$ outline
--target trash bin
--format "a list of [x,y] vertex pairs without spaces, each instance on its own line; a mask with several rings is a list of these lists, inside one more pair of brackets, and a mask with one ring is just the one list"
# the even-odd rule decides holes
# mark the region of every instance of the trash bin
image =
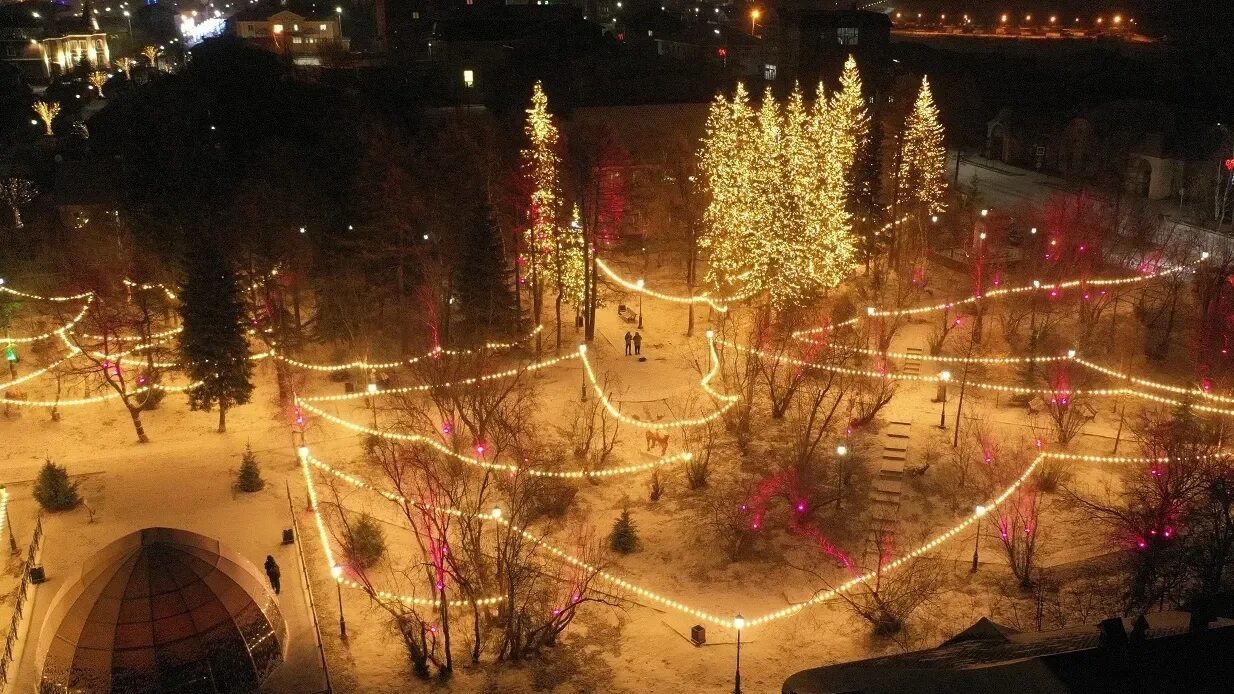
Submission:
[[285,545],[294,544],[294,532],[292,528],[284,528],[282,534],[282,544]]
[[705,628],[701,625],[694,625],[691,630],[691,639],[696,646],[700,646],[706,643]]
[[35,584],[40,584],[46,581],[45,568],[40,565],[30,566],[29,573],[30,581]]

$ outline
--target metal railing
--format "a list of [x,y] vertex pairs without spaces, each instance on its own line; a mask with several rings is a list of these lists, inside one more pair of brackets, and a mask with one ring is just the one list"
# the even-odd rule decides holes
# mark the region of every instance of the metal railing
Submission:
[[43,531],[40,513],[36,520],[36,524],[28,550],[26,559],[22,568],[21,579],[3,651],[0,655],[0,687],[6,686],[9,679],[10,670],[19,638],[24,610],[31,591],[32,583],[30,579],[31,568],[35,565],[35,560],[41,546]]
[[333,690],[326,656],[324,650],[324,645],[309,575],[300,544],[301,536],[294,502],[291,495],[289,482],[286,484],[286,491],[293,528],[296,550],[296,554],[307,594],[322,668],[325,675],[326,683],[325,694],[332,694]]

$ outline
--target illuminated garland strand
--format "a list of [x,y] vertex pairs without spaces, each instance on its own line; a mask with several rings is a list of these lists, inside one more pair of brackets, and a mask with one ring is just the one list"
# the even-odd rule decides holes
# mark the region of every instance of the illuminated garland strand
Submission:
[[718,409],[703,417],[676,420],[671,422],[650,422],[625,415],[612,401],[604,391],[586,355],[588,347],[584,344],[579,346],[578,354],[581,358],[587,377],[594,391],[607,411],[613,416],[623,422],[639,428],[655,430],[663,430],[678,427],[696,426],[706,424],[720,418],[740,400],[740,396],[721,393],[710,387],[711,380],[719,373],[720,361],[715,349],[714,331],[707,330],[709,360],[712,366],[700,381],[700,386],[709,396],[723,403]]
[[59,302],[63,302],[84,299],[93,299],[93,292],[84,292],[76,295],[58,296],[45,296],[33,294],[13,289],[0,283],[0,293],[4,293],[28,299],[44,301]]
[[391,369],[403,366],[409,366],[429,358],[444,355],[454,356],[472,354],[484,350],[494,351],[513,348],[533,338],[544,329],[541,323],[526,335],[514,341],[506,342],[491,342],[474,349],[450,349],[437,347],[422,355],[391,362],[371,363],[364,361],[357,361],[341,364],[315,364],[304,362],[276,353],[272,348],[271,352],[278,360],[299,368],[323,372],[332,372],[356,369],[369,370]]
[[383,389],[370,382],[366,391],[360,391],[335,395],[303,396],[300,400],[314,402],[343,401],[376,396],[423,392],[464,385],[473,385],[488,381],[514,377],[522,373],[532,372],[551,367],[568,360],[578,358],[577,352],[515,368],[452,381],[434,384],[422,384]]
[[621,476],[643,472],[691,460],[694,456],[689,451],[659,458],[651,462],[590,471],[578,470],[548,470],[496,463],[457,452],[434,438],[412,433],[385,431],[352,422],[327,412],[298,397],[295,402],[304,410],[333,423],[355,432],[379,437],[383,439],[428,446],[445,455],[467,464],[486,469],[544,477],[572,479],[588,479]]
[[[892,572],[912,560],[930,552],[976,523],[986,514],[1002,505],[1032,474],[1045,459],[1055,459],[1088,462],[1134,463],[1169,462],[1169,458],[1141,458],[1041,452],[1008,487],[985,503],[977,507],[959,523],[876,570],[870,571],[828,590],[820,591],[806,600],[746,621],[744,627],[758,626],[793,616],[808,608],[850,591],[884,574]],[[656,593],[601,569],[504,520],[497,514],[465,514],[481,520],[491,520],[519,533],[569,564],[592,572],[605,581],[668,608],[726,628],[735,628],[734,619],[712,614]],[[343,573],[334,561],[324,523],[317,511],[316,495],[308,466],[309,462],[356,486],[376,491],[388,499],[409,503],[460,517],[465,515],[460,510],[423,505],[376,489],[357,478],[334,470],[330,466],[310,457],[307,446],[297,449],[309,488],[310,503],[318,518],[319,530],[327,558],[337,581]],[[352,587],[362,587],[354,582],[339,580]],[[1207,457],[1228,457],[1228,453],[1220,453]],[[389,597],[398,599],[393,594],[385,593]]]
[[[66,407],[100,403],[120,398],[121,394],[113,391],[103,395],[86,398],[51,400],[23,400],[0,397],[0,404],[7,406],[30,407]],[[182,386],[176,386],[157,384],[146,386],[127,392],[128,396],[136,396],[154,390],[158,390],[171,393],[182,393],[200,386],[202,382],[198,381]]]
[[21,337],[8,337],[0,338],[0,342],[5,342],[9,344],[27,344],[41,341],[59,335],[63,335],[64,331],[70,330],[85,317],[94,299],[93,295],[88,295],[80,311],[65,324],[57,328],[37,336]]
[[[1036,388],[971,381],[967,381],[968,387],[1020,395],[1036,395],[1048,397],[1084,395],[1099,397],[1128,395],[1152,402],[1174,406],[1187,405],[1195,410],[1226,416],[1234,416],[1234,409],[1211,406],[1164,397],[1126,387],[1099,389]],[[819,369],[854,376],[902,381],[931,382],[938,383],[949,380],[941,375],[925,375],[875,371],[815,363],[785,356],[771,355],[759,349],[723,340],[715,341],[743,352],[755,354],[764,358],[773,358],[805,368]],[[1174,388],[1163,384],[1154,384],[1168,388]],[[1184,391],[1195,394],[1201,391]]]
[[714,299],[705,294],[692,296],[677,296],[660,293],[647,288],[645,284],[629,281],[619,275],[600,259],[596,257],[595,264],[609,279],[626,289],[668,302],[686,304],[706,304],[715,310],[722,313],[727,312],[727,306],[719,301],[733,302],[748,298],[749,294],[743,295],[738,295],[724,299]]
[[161,283],[148,283],[138,284],[126,278],[121,281],[125,286],[143,291],[156,290],[162,291],[167,298],[173,301],[179,300],[177,295],[171,290]]

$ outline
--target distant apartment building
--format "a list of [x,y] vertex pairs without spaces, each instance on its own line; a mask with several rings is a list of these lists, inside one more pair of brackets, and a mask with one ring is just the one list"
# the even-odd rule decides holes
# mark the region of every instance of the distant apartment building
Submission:
[[345,54],[350,49],[349,40],[343,36],[339,16],[333,12],[318,12],[310,8],[290,7],[285,3],[263,3],[246,8],[231,18],[231,32],[236,36],[273,53],[290,57],[294,63],[301,65],[320,65],[324,57]]

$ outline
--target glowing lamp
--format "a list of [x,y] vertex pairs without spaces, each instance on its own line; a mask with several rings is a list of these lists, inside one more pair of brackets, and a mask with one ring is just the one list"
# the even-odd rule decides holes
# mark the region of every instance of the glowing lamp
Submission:
[[1034,236],[1037,232],[1037,227],[1032,227],[1030,230],[1030,234]]
[[[1207,251],[1203,251],[1200,256],[1201,260],[1206,260],[1210,257],[1210,253]],[[2,280],[0,280],[0,283],[2,283]]]
[[988,509],[985,505],[977,505],[974,510],[975,515],[978,517],[984,516],[987,513]]
[[1039,289],[1040,287],[1040,281],[1038,280],[1033,280],[1032,285],[1035,289]]
[[988,216],[989,210],[984,208],[980,211],[980,216],[984,217]]
[[979,235],[979,240],[983,241],[987,238],[987,234],[985,232],[981,232]]
[[367,391],[370,395],[372,394],[376,394],[378,390],[378,387],[376,383],[368,383],[367,386]]
[[639,278],[636,283],[637,289],[642,290],[645,286],[645,280],[641,278]]
[[332,566],[331,571],[332,576],[337,580],[343,575],[343,569],[340,565],[336,565]]
[[501,520],[503,513],[501,507],[494,507],[490,513],[491,517],[495,520]]
[[950,371],[944,370],[939,375],[939,379],[944,382],[947,382],[951,380],[951,375]]
[[932,215],[931,218],[931,222],[933,223],[937,223],[938,221],[938,216],[936,215]]
[[[712,340],[714,338],[714,334],[715,334],[713,329],[707,329],[705,333],[705,335],[708,340]],[[1,284],[3,282],[1,281],[0,281]]]
[[745,624],[745,619],[741,615],[737,615],[733,621],[734,627],[738,630],[744,629]]
[[299,458],[304,459],[309,455],[309,447],[302,445],[297,448],[297,454]]
[[1071,359],[1075,358],[1076,354],[1076,350],[1072,349],[1068,349],[1067,354],[1068,358]]
[[836,454],[839,456],[845,456],[848,451],[846,446],[842,445],[838,445],[836,448]]
[[465,69],[463,72],[463,82],[467,88],[472,88],[474,85],[474,71],[470,69]]
[[872,306],[868,307],[867,308],[867,312],[866,310],[868,316],[874,316],[876,313],[876,308]]

